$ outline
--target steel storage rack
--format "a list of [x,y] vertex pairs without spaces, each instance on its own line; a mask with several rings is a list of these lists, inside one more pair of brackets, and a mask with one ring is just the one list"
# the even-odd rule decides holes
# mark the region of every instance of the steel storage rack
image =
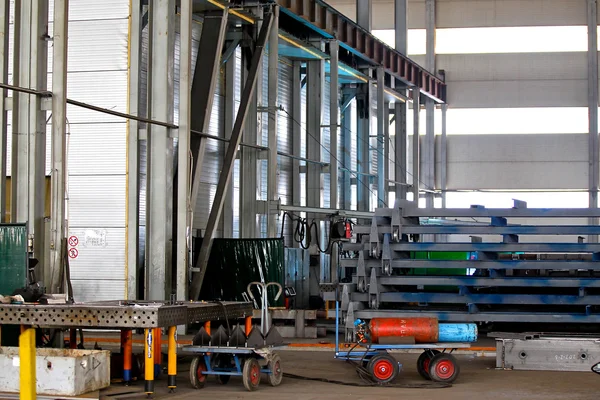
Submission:
[[[349,314],[345,320],[348,338],[355,334],[353,320],[402,315],[432,316],[447,322],[522,322],[545,323],[600,323],[600,244],[595,243],[600,231],[600,226],[591,224],[560,224],[564,218],[589,220],[600,216],[599,209],[530,209],[522,202],[516,202],[512,209],[487,209],[478,205],[468,209],[420,209],[405,201],[397,201],[394,208],[377,209],[370,223],[357,224],[354,228],[354,243],[344,243],[340,266],[342,273],[350,283],[342,283],[338,292],[342,311]],[[325,300],[334,300],[336,295],[332,292],[325,294]],[[542,236],[553,235],[552,241],[539,241]],[[456,255],[447,260],[440,256],[445,252]],[[588,242],[583,238],[589,234]]]

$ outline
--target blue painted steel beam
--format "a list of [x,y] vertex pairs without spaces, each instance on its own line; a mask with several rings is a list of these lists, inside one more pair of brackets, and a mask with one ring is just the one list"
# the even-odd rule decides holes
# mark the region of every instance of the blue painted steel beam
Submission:
[[[518,218],[577,218],[600,217],[600,209],[595,209],[583,208],[579,209],[567,208],[555,208],[551,209],[537,208],[521,208],[517,209],[513,208],[501,209],[471,208],[457,209],[445,208],[447,209],[435,208],[402,208],[402,216],[407,217],[427,217],[431,218],[435,217],[458,218],[486,218],[495,217]],[[387,213],[384,211],[380,213],[382,216]],[[391,216],[391,209],[389,213]]]
[[600,244],[596,243],[468,243],[439,243],[427,242],[425,243],[394,243],[390,244],[391,250],[406,252],[406,251],[447,252],[505,252],[509,253],[514,252],[537,252],[544,253],[549,252],[572,253],[600,252]]
[[[496,269],[500,270],[507,269],[527,269],[536,270],[540,269],[551,270],[571,270],[575,269],[590,270],[600,270],[600,262],[592,261],[569,261],[565,260],[557,261],[502,260],[425,260],[403,259],[396,259],[391,261],[392,268],[424,268],[447,269]],[[342,267],[357,267],[358,259],[343,259],[339,261]],[[381,260],[375,259],[369,259],[365,261],[366,268],[381,268]],[[344,251],[348,249],[344,245]]]
[[[411,225],[407,226],[402,226],[402,233],[407,234],[459,234],[466,235],[470,234],[477,235],[500,235],[505,234],[528,235],[583,235],[600,234],[600,226],[576,225],[558,225],[536,226],[520,225],[498,226],[464,225]],[[360,227],[356,226],[353,233],[362,234],[369,234],[370,230],[370,226]],[[383,226],[379,228],[379,234],[391,233],[391,227]]]
[[[537,287],[592,288],[600,288],[600,279],[596,278],[580,278],[582,279],[557,277],[551,278],[547,277],[543,278],[539,277],[526,278],[508,277],[493,278],[489,277],[457,276],[379,276],[378,283],[384,286],[388,285],[421,286],[431,285],[440,286],[475,286],[498,287]],[[352,282],[356,283],[356,277],[354,277]]]
[[[472,294],[468,293],[463,295],[451,293],[419,293],[387,292],[380,293],[380,302],[397,303],[437,303],[462,305],[467,304],[485,304],[508,305],[600,305],[600,296],[585,296],[581,297],[576,295],[543,295],[537,294],[533,295],[517,294]],[[351,300],[365,302],[369,300],[369,293],[351,293]]]
[[354,311],[355,318],[366,319],[377,318],[418,317],[436,317],[439,321],[456,322],[519,322],[542,323],[600,323],[600,314],[553,313],[529,312],[486,312],[472,313],[457,311],[432,311],[431,309],[410,311],[388,310],[376,310],[365,309]]

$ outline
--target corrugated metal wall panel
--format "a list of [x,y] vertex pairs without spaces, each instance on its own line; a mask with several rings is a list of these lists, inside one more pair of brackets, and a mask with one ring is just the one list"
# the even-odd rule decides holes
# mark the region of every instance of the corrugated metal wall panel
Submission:
[[[84,109],[68,106],[67,113],[70,135],[68,139],[68,200],[69,234],[79,236],[78,257],[71,260],[71,271],[75,298],[80,301],[120,299],[125,297],[126,279],[125,263],[126,163],[126,124],[119,118]],[[68,85],[68,97],[77,100],[121,112],[127,112],[127,92],[128,72],[127,57],[129,8],[127,2],[112,0],[100,2],[92,0],[82,0],[70,3]],[[51,74],[48,80],[48,88],[52,85]]]

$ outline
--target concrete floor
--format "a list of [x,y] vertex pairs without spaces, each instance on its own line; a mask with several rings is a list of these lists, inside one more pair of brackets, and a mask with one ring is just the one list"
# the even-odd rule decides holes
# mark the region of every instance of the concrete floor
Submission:
[[[274,388],[269,386],[264,379],[257,392],[246,392],[240,378],[232,378],[228,385],[222,386],[210,379],[202,390],[191,389],[188,378],[189,370],[189,362],[182,363],[180,367],[179,387],[176,394],[167,394],[165,378],[157,381],[157,392],[154,399],[248,399],[279,400],[283,398],[294,399],[338,399],[342,396],[354,399],[387,399],[394,398],[422,400],[428,399],[461,400],[475,398],[483,400],[488,399],[538,399],[542,400],[565,399],[573,400],[586,399],[596,399],[600,390],[600,376],[591,373],[514,371],[495,371],[495,360],[491,358],[468,356],[458,356],[461,368],[461,375],[452,387],[440,389],[419,389],[356,387],[285,378],[281,386]],[[360,381],[353,367],[341,361],[334,360],[329,352],[286,351],[279,353],[282,359],[282,365],[285,372],[310,377],[317,377],[359,383]],[[395,354],[396,358],[404,365],[403,370],[395,383],[412,383],[421,384],[425,382],[416,371],[416,354]],[[102,397],[109,399],[132,399],[146,397],[142,394],[114,395],[119,392],[141,389],[141,385],[128,389],[115,385],[109,390],[104,392]]]

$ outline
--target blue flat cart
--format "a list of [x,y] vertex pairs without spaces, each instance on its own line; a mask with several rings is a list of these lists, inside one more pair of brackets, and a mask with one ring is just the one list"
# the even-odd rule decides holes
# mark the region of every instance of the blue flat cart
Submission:
[[218,383],[227,384],[231,376],[241,376],[245,387],[249,392],[258,389],[261,379],[261,374],[265,374],[271,387],[281,385],[283,374],[280,357],[269,348],[228,347],[214,346],[185,346],[182,350],[186,353],[195,355],[190,365],[190,381],[193,387],[200,389],[204,387],[208,376],[214,375]]
[[423,350],[417,361],[417,370],[424,379],[436,382],[451,383],[456,380],[460,372],[460,368],[456,359],[451,353],[458,348],[470,348],[470,343],[443,343],[421,344],[375,344],[359,341],[347,345],[350,350],[342,351],[339,339],[339,303],[336,301],[336,347],[335,358],[355,363],[358,371],[361,376],[365,375],[375,383],[384,384],[394,382],[403,367],[390,352],[396,350]]

